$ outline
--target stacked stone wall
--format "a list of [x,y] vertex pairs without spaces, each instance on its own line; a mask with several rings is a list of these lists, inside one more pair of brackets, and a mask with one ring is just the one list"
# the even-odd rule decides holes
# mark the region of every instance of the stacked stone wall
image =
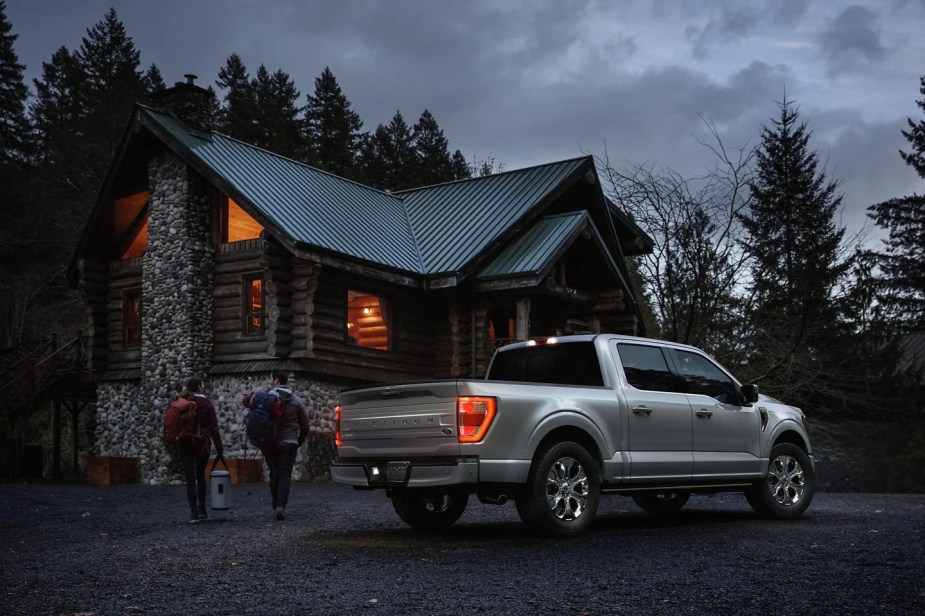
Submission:
[[[179,482],[178,468],[162,438],[162,420],[167,404],[178,391],[170,391],[167,395],[150,397],[136,382],[104,383],[99,384],[96,438],[101,455],[139,458],[147,470],[143,481],[154,484]],[[329,466],[334,456],[334,409],[337,392],[347,387],[347,383],[329,382],[298,377],[290,383],[294,391],[303,401],[309,416],[310,432],[305,444],[300,448],[293,474],[294,479],[317,479],[329,476]],[[215,376],[205,382],[205,392],[214,403],[226,458],[262,458],[261,454],[246,442],[244,427],[245,410],[242,403],[244,396],[251,391],[267,389],[270,373],[249,376]],[[152,416],[157,421],[139,421]]]

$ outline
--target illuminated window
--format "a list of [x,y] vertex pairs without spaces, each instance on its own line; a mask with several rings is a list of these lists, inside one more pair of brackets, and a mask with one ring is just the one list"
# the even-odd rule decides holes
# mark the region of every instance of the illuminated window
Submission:
[[263,281],[260,275],[245,276],[244,283],[244,319],[243,330],[244,334],[249,335],[262,334],[264,321],[264,308],[265,302]]
[[113,224],[116,235],[121,237],[124,243],[121,247],[122,253],[119,258],[123,260],[141,257],[148,243],[148,222],[147,205],[149,198],[149,193],[145,191],[121,197],[114,200],[114,207]]
[[123,342],[125,346],[139,346],[141,343],[141,289],[131,289],[125,291],[123,295]]
[[259,238],[260,234],[264,229],[264,227],[243,210],[240,206],[228,197],[225,201],[224,213],[223,242],[228,243]]
[[390,349],[390,325],[387,302],[382,298],[371,294],[351,290],[347,291],[347,324],[346,339],[349,344],[386,351]]

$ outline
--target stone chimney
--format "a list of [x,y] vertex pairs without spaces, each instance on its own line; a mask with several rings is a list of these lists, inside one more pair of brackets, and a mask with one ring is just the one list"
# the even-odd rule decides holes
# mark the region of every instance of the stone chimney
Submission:
[[174,86],[166,89],[151,96],[152,104],[159,109],[172,112],[189,127],[208,132],[212,130],[213,124],[214,93],[195,84],[196,75],[185,74],[186,82],[176,82]]

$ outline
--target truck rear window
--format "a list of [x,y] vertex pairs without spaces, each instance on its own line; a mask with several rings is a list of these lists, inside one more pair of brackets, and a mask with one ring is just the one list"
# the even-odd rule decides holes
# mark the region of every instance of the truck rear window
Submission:
[[603,379],[593,342],[575,342],[569,343],[528,347],[499,352],[495,357],[487,376],[487,380],[497,380],[585,386],[603,386]]

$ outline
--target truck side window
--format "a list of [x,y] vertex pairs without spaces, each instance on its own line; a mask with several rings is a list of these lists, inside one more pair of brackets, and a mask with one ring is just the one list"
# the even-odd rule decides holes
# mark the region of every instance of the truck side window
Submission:
[[702,356],[697,354],[679,350],[675,350],[679,371],[686,385],[688,393],[705,395],[715,398],[721,402],[733,403],[740,399],[734,382],[721,370],[714,364]]
[[662,352],[658,347],[627,344],[618,344],[618,351],[624,372],[630,385],[639,390],[676,392],[672,376]]

